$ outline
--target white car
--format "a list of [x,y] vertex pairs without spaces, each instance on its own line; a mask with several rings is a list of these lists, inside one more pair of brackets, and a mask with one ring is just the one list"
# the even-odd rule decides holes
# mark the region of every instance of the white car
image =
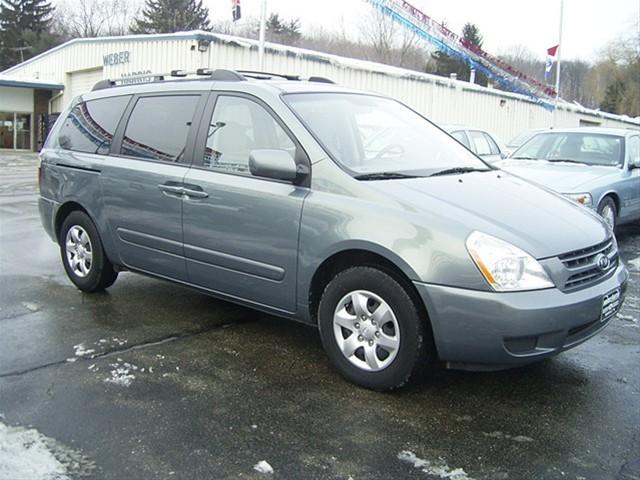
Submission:
[[502,144],[495,136],[486,130],[458,125],[441,125],[441,128],[446,131],[457,140],[479,156],[488,163],[494,163],[506,157],[506,151]]

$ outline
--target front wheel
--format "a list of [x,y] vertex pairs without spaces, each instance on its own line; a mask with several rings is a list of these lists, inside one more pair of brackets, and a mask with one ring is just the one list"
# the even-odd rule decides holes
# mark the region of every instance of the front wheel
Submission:
[[615,229],[617,220],[617,209],[614,200],[608,196],[603,199],[598,208],[598,213],[603,219],[611,229],[612,231]]
[[106,256],[96,227],[87,214],[81,211],[74,211],[64,220],[61,230],[59,239],[62,261],[68,277],[80,290],[87,292],[93,292],[106,289],[114,283],[118,275]]
[[403,286],[391,276],[381,270],[370,267],[353,267],[338,274],[327,285],[321,298],[318,313],[319,329],[323,345],[333,365],[344,377],[356,384],[379,391],[399,388],[417,377],[428,366],[433,349],[430,329],[411,296]]

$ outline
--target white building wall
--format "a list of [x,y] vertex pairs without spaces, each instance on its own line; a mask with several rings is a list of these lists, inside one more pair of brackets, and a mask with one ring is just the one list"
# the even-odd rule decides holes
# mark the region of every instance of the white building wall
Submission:
[[[376,92],[397,98],[438,123],[456,123],[485,128],[495,133],[504,141],[526,129],[550,127],[575,127],[586,121],[602,126],[640,128],[640,120],[597,112],[562,103],[554,113],[520,95],[483,88],[463,82],[374,63],[288,47],[268,44],[265,55],[265,71],[327,77],[342,85]],[[195,32],[158,36],[134,36],[75,40],[4,72],[11,76],[23,76],[64,83],[66,87],[64,95],[52,104],[59,111],[79,90],[70,84],[82,84],[80,77],[92,75],[83,85],[90,85],[100,76],[95,74],[101,69],[102,78],[115,78],[138,73],[161,73],[175,69],[218,68],[258,70],[257,42],[223,35],[201,34],[212,41],[205,52],[200,52]],[[118,61],[104,63],[104,55],[115,54],[116,58],[122,52]]]
[[8,87],[0,86],[0,111],[5,112],[21,112],[30,113],[33,111],[34,105],[33,89],[26,88]]

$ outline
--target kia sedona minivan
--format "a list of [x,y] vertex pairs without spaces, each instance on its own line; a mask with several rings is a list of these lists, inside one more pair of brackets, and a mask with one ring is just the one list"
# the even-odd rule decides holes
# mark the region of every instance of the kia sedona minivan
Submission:
[[137,272],[192,287],[216,297],[290,319],[316,325],[331,363],[348,380],[376,391],[397,388],[417,378],[431,362],[440,361],[450,368],[492,370],[527,364],[572,348],[601,331],[611,321],[623,302],[628,274],[618,255],[615,236],[601,218],[573,202],[487,164],[425,118],[394,99],[338,86],[324,79],[221,70],[201,70],[189,76],[176,71],[133,86],[105,80],[72,102],[57,121],[40,156],[40,211],[44,228],[60,248],[62,262],[70,280],[82,291],[93,292],[111,287],[121,271]]

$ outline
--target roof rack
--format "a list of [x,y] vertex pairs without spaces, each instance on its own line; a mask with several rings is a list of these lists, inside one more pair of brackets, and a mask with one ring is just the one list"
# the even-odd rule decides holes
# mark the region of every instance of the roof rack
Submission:
[[216,69],[200,68],[194,71],[173,70],[168,73],[146,73],[114,79],[107,79],[99,81],[93,86],[92,91],[100,90],[120,86],[125,86],[134,84],[158,82],[170,79],[181,79],[191,76],[207,77],[208,80],[219,81],[246,81],[248,78],[253,79],[266,80],[276,78],[280,78],[292,81],[306,81],[324,83],[336,83],[331,80],[323,77],[313,76],[306,79],[296,75],[279,74],[248,70],[238,70]]
[[304,81],[335,84],[335,82],[327,78],[318,76],[311,76],[307,78],[301,77],[299,75],[281,74],[276,73],[259,71],[251,70],[238,70],[236,71],[246,77],[256,79],[267,80],[275,78],[280,78],[285,79],[291,81]]

